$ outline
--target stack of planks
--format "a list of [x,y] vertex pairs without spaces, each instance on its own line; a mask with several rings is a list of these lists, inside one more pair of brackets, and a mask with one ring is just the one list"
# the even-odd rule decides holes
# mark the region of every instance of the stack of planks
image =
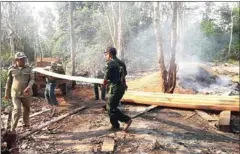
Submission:
[[221,111],[226,110],[235,111],[239,111],[239,97],[237,96],[223,96],[203,95],[175,94],[159,93],[147,92],[131,91],[127,91],[121,101],[123,102],[130,103],[146,104],[151,105],[155,105],[169,107],[183,108],[194,109],[215,110]]

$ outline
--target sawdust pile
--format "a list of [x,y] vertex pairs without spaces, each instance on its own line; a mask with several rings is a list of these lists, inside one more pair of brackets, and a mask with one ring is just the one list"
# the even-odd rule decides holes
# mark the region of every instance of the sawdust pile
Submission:
[[[161,92],[160,89],[160,77],[158,72],[155,72],[148,75],[132,81],[130,81],[127,83],[128,87],[128,90],[138,91],[151,92]],[[177,85],[175,89],[174,93],[185,94],[194,94],[197,93],[190,89],[186,89],[182,88],[181,87]]]

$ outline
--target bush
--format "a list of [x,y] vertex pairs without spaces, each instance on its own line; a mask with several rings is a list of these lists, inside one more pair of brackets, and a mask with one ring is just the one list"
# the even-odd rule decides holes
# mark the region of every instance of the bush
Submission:
[[2,99],[1,103],[3,109],[5,107],[11,104],[7,103],[9,102],[4,99],[5,92],[5,88],[7,79],[7,70],[2,69],[1,74],[1,93],[2,91],[1,96],[1,101]]

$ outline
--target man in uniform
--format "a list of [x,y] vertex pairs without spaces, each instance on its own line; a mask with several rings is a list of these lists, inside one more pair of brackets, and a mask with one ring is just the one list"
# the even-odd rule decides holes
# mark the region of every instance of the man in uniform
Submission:
[[109,85],[109,98],[107,102],[107,108],[110,119],[110,121],[112,125],[112,130],[118,130],[120,127],[119,121],[121,122],[125,122],[126,124],[124,131],[127,131],[132,122],[132,119],[128,116],[123,113],[117,108],[119,103],[125,92],[126,88],[126,84],[125,77],[127,73],[125,63],[117,58],[116,55],[117,53],[116,48],[112,47],[108,47],[105,52],[105,57],[107,62],[106,64],[104,80],[104,83],[105,87],[108,83]]
[[7,100],[11,98],[12,99],[13,107],[12,117],[11,124],[11,131],[15,131],[19,119],[21,114],[21,105],[23,108],[23,124],[24,122],[23,128],[28,129],[29,129],[30,125],[29,119],[30,111],[30,101],[32,94],[32,86],[34,82],[34,73],[31,72],[32,68],[25,64],[26,60],[26,55],[22,52],[17,52],[15,55],[15,64],[9,68],[8,73],[7,84],[6,82],[5,99]]
[[[47,82],[44,95],[45,95],[45,97],[48,103],[51,107],[51,116],[53,116],[55,112],[56,108],[57,105],[59,104],[56,98],[55,91],[56,86],[57,82],[57,79],[53,77],[49,76],[46,76],[46,82]],[[49,68],[49,66],[45,67],[45,70],[52,71],[50,72],[58,73],[57,67],[57,63],[53,62],[52,62],[50,66]]]
[[[101,90],[101,99],[104,100],[105,100],[106,88],[106,87],[100,84],[94,84],[94,88],[95,98],[97,100],[99,100],[99,89],[98,88],[102,89]],[[101,70],[97,70],[99,71],[96,71],[95,77],[98,78],[102,78],[100,79],[104,78],[104,74]]]

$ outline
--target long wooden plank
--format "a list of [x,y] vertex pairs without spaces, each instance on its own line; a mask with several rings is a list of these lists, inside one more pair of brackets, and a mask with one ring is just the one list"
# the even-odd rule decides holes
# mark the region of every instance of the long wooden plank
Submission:
[[46,127],[51,124],[55,122],[59,121],[67,117],[68,116],[69,116],[78,112],[79,111],[86,109],[86,106],[82,106],[84,107],[77,108],[70,112],[60,116],[49,121],[41,125],[35,129],[34,129],[29,132],[27,132],[20,136],[18,140],[21,140],[30,135],[40,130],[45,127]]
[[78,76],[73,76],[60,74],[48,71],[43,69],[44,68],[37,67],[33,69],[33,72],[37,72],[42,74],[54,77],[68,80],[77,81],[90,83],[94,83],[103,84],[103,79],[91,78],[82,77]]
[[187,97],[190,95],[186,95],[180,96],[182,95],[177,94],[177,96],[174,94],[157,94],[145,92],[134,92],[129,92],[127,91],[121,101],[125,102],[142,104],[155,105],[170,107],[183,108],[193,109],[214,110],[218,110],[223,111],[221,110],[239,111],[239,98],[237,97],[228,96],[228,100],[224,98],[223,100],[221,96],[214,98],[216,96],[208,96],[204,99],[204,95],[200,97],[194,97],[194,95],[191,95],[191,97]]
[[170,94],[166,93],[152,92],[135,91],[129,91],[129,90],[125,93],[129,94],[140,95],[149,96],[153,97],[152,96],[160,97],[175,98],[186,98],[184,97],[193,98],[200,98],[204,100],[205,99],[210,99],[214,100],[218,99],[227,100],[239,100],[239,97],[237,96],[226,96],[210,95],[204,95],[188,94]]
[[218,121],[215,119],[211,116],[205,112],[204,111],[196,110],[195,110],[198,115],[204,119],[208,121]]

